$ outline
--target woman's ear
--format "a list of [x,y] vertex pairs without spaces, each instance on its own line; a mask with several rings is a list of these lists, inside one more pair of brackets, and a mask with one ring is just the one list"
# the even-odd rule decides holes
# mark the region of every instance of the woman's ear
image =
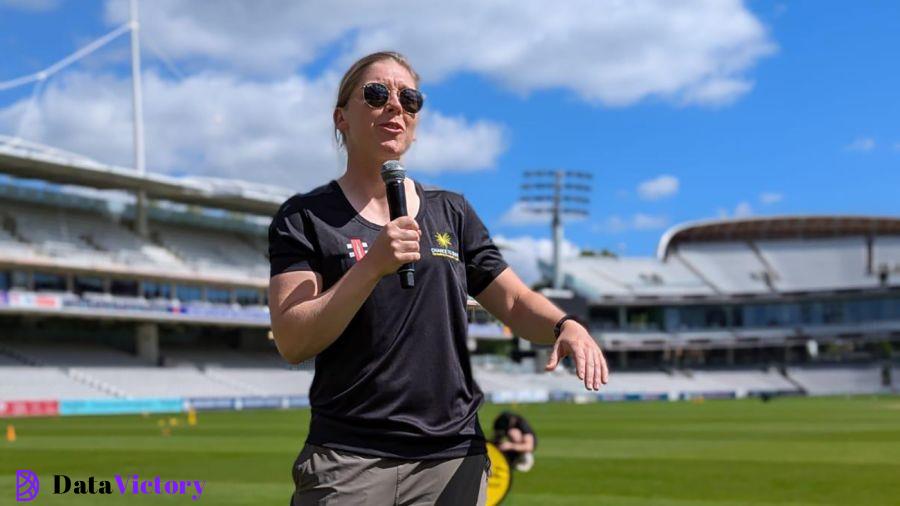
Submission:
[[337,129],[346,135],[346,131],[347,122],[345,118],[344,119],[343,109],[339,107],[334,108],[333,118],[334,124]]

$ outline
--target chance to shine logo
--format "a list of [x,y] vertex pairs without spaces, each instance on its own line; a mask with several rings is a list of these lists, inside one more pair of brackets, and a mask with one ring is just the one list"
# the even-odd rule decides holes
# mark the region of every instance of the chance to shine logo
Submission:
[[16,498],[17,502],[25,502],[32,501],[38,494],[40,487],[40,483],[37,475],[33,472],[29,470],[16,470]]
[[459,255],[457,251],[452,248],[453,243],[452,238],[449,232],[445,232],[443,233],[434,233],[434,240],[438,243],[438,247],[432,247],[431,250],[432,255],[444,257],[459,262]]

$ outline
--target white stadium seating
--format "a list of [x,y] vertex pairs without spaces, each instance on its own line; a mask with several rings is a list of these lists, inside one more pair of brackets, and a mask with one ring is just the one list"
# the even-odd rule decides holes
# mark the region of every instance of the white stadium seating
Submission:
[[119,265],[182,271],[188,271],[187,266],[166,249],[140,238],[124,226],[107,217],[97,214],[76,210],[45,207],[30,204],[1,202],[0,207],[0,216],[10,222],[19,237],[15,238],[5,231],[7,238],[5,243],[14,244],[19,248],[54,258],[60,258],[69,264],[79,264],[87,266]]
[[0,201],[0,255],[14,258],[43,256],[68,266],[99,268],[138,268],[145,272],[160,271],[166,273],[197,273],[220,277],[261,278],[268,274],[265,241],[260,238],[222,231],[213,231],[178,225],[151,222],[151,239],[142,238],[109,216],[91,211],[38,205],[33,203]]
[[0,365],[0,401],[23,400],[46,400],[109,398],[110,394],[74,380],[61,369],[51,367],[17,366]]
[[[293,369],[272,351],[242,351],[223,348],[183,348],[163,349],[165,367],[150,364],[128,353],[105,346],[40,342],[2,341],[0,345],[0,401],[14,400],[173,397],[303,396],[308,394],[314,376],[310,365],[300,370]],[[600,392],[605,395],[664,395],[673,400],[683,396],[728,394],[740,397],[759,392],[805,392],[811,395],[830,395],[890,392],[891,388],[881,386],[881,370],[877,367],[830,366],[788,368],[786,376],[775,370],[688,370],[669,373],[658,371],[635,372],[618,370]],[[506,359],[487,360],[481,357],[473,363],[473,374],[480,388],[491,398],[524,399],[547,398],[554,392],[578,396],[586,393],[582,382],[569,370],[562,366],[552,373],[528,372],[525,366],[534,367],[533,363],[516,365]],[[893,387],[900,391],[900,377]]]
[[685,296],[710,295],[715,292],[684,265],[670,262],[663,263],[650,258],[621,258],[587,257],[574,259],[565,264],[564,273],[574,280],[588,292],[602,296],[606,295],[639,297],[676,295]]
[[731,294],[742,293],[764,293],[770,291],[761,274],[765,270],[765,266],[746,242],[729,242],[727,243],[690,243],[680,246],[673,256],[672,261],[682,262],[690,266],[699,273],[721,293]]
[[[788,369],[788,374],[811,395],[867,394],[891,392],[893,388],[882,386],[881,367],[866,367],[854,368],[850,367],[832,368],[793,367]],[[900,391],[900,378],[895,378],[900,372],[894,369],[893,391]]]
[[153,229],[162,244],[184,261],[194,266],[197,270],[208,271],[236,270],[257,277],[268,275],[267,260],[264,254],[267,249],[255,249],[254,243],[230,234],[168,225],[155,225]]
[[900,237],[879,237],[874,240],[873,249],[873,269],[876,273],[884,267],[888,272],[896,275],[900,274]]
[[866,275],[866,245],[862,237],[852,238],[818,239],[812,240],[778,240],[754,241],[761,255],[775,271],[774,283],[778,290],[785,292],[827,290],[867,287],[873,287],[878,283],[874,277]]

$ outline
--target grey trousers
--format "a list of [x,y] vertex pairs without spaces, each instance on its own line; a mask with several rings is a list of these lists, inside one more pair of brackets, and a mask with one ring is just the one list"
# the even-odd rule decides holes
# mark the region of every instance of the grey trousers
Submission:
[[292,474],[295,486],[290,506],[338,505],[343,506],[357,505],[380,506],[444,505],[463,506],[470,505],[485,506],[487,479],[490,472],[490,461],[487,455],[474,455],[450,459],[422,460],[408,460],[376,457],[356,454],[305,443],[293,466]]

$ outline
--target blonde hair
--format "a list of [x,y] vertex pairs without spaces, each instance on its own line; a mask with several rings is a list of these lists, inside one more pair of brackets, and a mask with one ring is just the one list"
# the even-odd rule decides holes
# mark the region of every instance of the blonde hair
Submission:
[[[364,56],[351,65],[344,75],[340,83],[335,108],[340,108],[346,106],[354,90],[359,86],[362,75],[366,68],[377,62],[390,59],[395,61],[409,71],[414,80],[418,88],[420,77],[409,62],[406,57],[397,52],[391,51],[380,51]],[[345,147],[346,143],[345,134],[338,129],[335,122],[334,127],[335,140],[339,147]]]

